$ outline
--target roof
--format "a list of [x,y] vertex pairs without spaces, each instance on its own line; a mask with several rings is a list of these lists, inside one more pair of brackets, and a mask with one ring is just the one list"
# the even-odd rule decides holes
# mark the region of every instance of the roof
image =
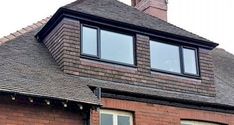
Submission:
[[215,68],[215,79],[216,87],[219,88],[215,91],[217,91],[217,99],[220,102],[226,103],[234,106],[234,55],[228,52],[223,49],[216,49],[212,51],[211,55],[212,55]]
[[43,44],[38,42],[34,37],[40,28],[34,27],[34,29],[9,40],[4,43],[0,44],[0,92],[7,92],[33,96],[45,97],[57,99],[73,101],[95,105],[99,105],[101,103],[84,81],[83,81],[78,78],[67,75],[62,72],[57,65],[49,53],[47,49]]
[[[172,92],[132,85],[99,80],[70,75],[63,73],[59,68],[45,46],[37,41],[33,36],[41,29],[45,22],[39,25],[30,26],[32,30],[28,30],[17,35],[12,35],[15,37],[5,37],[0,40],[0,92],[9,92],[43,97],[47,97],[61,99],[99,105],[100,102],[88,86],[93,86],[126,92],[130,93],[134,93],[152,96],[164,97],[203,102],[234,106],[234,70],[234,59],[234,55],[231,54],[221,49],[216,49],[211,52],[214,59],[215,71],[215,82],[217,94],[215,97],[209,97],[190,94],[185,94],[176,92]],[[127,6],[119,3],[115,6]],[[114,1],[106,0],[102,0],[108,2],[109,4]],[[138,11],[134,9],[133,13],[138,13]],[[73,4],[67,5],[72,7]],[[86,7],[90,4],[86,3]],[[146,18],[154,18],[150,16]],[[90,1],[96,2],[92,0],[86,0]],[[96,5],[100,7],[102,5]]]
[[116,0],[78,0],[74,2],[63,7],[64,8],[75,11],[100,17],[113,20],[138,26],[162,32],[176,35],[190,38],[208,42],[212,43],[214,43],[204,38],[187,31],[174,25],[167,22],[156,17],[151,16],[140,11],[135,8],[134,8]]

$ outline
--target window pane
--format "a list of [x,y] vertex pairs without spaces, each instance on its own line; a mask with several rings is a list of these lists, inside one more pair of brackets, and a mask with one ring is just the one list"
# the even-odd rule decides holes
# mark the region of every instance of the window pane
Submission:
[[97,29],[87,27],[83,27],[82,38],[82,51],[85,55],[86,54],[97,56]]
[[151,67],[154,68],[161,70],[169,71],[172,72],[181,73],[180,63],[179,48],[180,47],[168,44],[152,41],[150,41],[150,51],[151,63]]
[[196,54],[195,50],[191,49],[185,49],[184,47],[183,52],[184,67],[184,69],[185,73],[196,74],[197,74],[197,69],[196,58]]
[[103,112],[101,115],[101,125],[113,125],[113,115],[109,114],[105,114]]
[[126,116],[118,116],[118,125],[130,125],[130,117]]
[[101,58],[103,59],[110,60],[118,62],[126,63],[130,64],[134,64],[133,49],[133,37],[131,36],[121,34],[107,31],[103,30],[101,30]]

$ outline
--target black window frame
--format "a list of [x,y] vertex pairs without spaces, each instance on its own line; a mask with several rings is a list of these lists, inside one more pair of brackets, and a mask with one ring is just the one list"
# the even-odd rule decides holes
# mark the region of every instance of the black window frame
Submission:
[[[182,73],[173,72],[165,70],[154,68],[153,68],[150,63],[150,65],[151,71],[156,72],[158,72],[168,74],[181,76],[186,77],[192,78],[201,79],[200,72],[200,65],[199,65],[200,63],[199,58],[198,49],[199,48],[186,45],[183,45],[168,41],[166,41],[159,39],[150,39],[150,43],[152,40],[152,42],[156,42],[163,43],[179,47],[179,54],[180,72]],[[196,50],[195,51],[195,56],[196,66],[197,74],[187,73],[185,71],[183,55],[183,48],[188,49]],[[150,57],[150,61],[151,63],[151,59]]]
[[[137,63],[136,62],[136,34],[131,32],[127,32],[119,29],[103,27],[102,26],[98,26],[87,24],[82,23],[80,26],[81,35],[80,36],[80,50],[81,54],[80,54],[82,58],[84,58],[98,61],[107,63],[119,65],[124,66],[136,68]],[[133,45],[133,64],[121,62],[101,58],[101,30],[103,30],[120,34],[131,36],[133,39],[132,43]],[[97,56],[92,55],[84,53],[83,53],[82,49],[83,51],[83,27],[85,27],[92,28],[97,30]]]

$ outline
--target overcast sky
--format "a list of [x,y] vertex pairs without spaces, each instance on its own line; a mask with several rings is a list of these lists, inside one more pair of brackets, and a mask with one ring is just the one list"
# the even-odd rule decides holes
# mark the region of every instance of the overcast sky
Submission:
[[[209,39],[220,44],[219,48],[223,48],[230,52],[234,54],[234,19],[234,0],[169,0],[168,9],[168,21],[173,24]],[[71,2],[75,0],[0,0],[0,16],[1,14],[0,23],[0,37],[8,34],[24,27],[40,20],[48,16],[53,14],[59,7]],[[130,3],[130,0],[120,0],[129,3]]]

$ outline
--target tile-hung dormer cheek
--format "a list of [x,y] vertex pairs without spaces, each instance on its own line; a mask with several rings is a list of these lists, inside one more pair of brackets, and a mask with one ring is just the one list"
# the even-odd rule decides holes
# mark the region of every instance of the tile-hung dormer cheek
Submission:
[[[89,78],[121,84],[156,90],[160,90],[172,92],[206,96],[215,96],[214,75],[212,59],[209,53],[217,44],[179,28],[159,19],[145,14],[131,7],[114,0],[85,0],[80,2],[76,2],[59,9],[57,12],[45,26],[36,36],[38,40],[44,43],[59,66],[66,73]],[[126,12],[119,11],[119,9],[123,10]],[[94,7],[96,12],[93,13]]]
[[72,69],[69,68],[72,66],[74,66],[78,64],[79,63],[80,49],[80,43],[78,42],[80,38],[80,31],[79,33],[80,27],[80,23],[76,21],[69,19],[63,19],[52,29],[54,30],[50,31],[42,41],[46,46],[57,63],[61,69],[65,72],[70,73]]

